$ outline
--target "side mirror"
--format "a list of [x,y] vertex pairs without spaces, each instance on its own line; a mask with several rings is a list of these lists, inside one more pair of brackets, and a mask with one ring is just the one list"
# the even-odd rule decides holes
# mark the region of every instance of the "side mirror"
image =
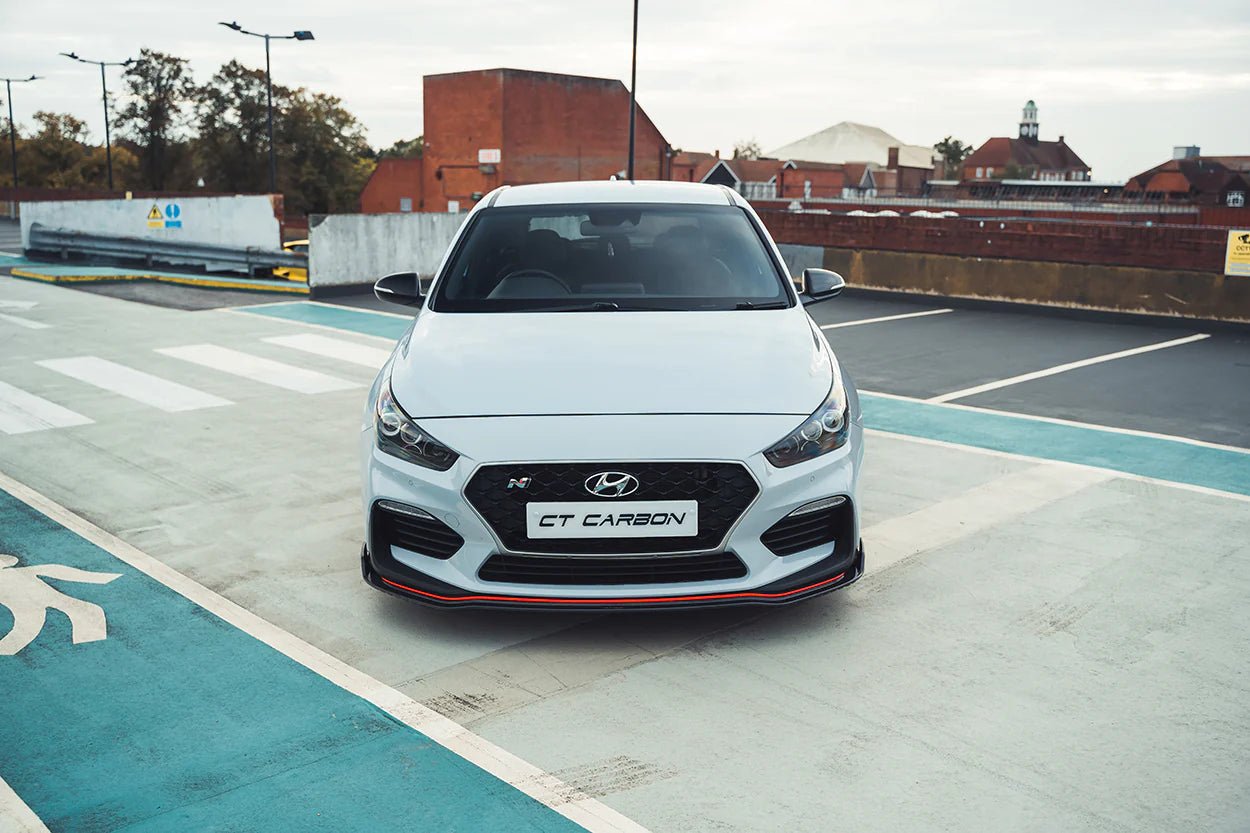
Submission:
[[421,307],[425,301],[421,292],[419,276],[416,272],[401,272],[391,274],[377,280],[374,285],[374,294],[380,300],[401,305],[413,307]]
[[810,268],[803,271],[803,281],[804,289],[802,301],[805,306],[835,297],[841,293],[846,284],[842,276],[835,272],[823,269]]

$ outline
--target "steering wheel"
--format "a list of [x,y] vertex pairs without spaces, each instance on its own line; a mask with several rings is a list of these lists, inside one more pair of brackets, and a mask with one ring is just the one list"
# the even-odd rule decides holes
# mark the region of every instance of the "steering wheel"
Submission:
[[554,274],[546,270],[526,267],[518,269],[505,274],[497,286],[501,286],[506,282],[513,279],[524,276],[531,276],[543,278],[552,281],[561,287],[566,294],[572,294],[572,291],[566,282]]

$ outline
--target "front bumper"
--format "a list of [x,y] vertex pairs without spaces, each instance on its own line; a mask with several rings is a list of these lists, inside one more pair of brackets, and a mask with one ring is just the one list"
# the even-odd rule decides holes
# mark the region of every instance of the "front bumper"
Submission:
[[[783,469],[772,468],[759,453],[742,455],[742,447],[760,448],[792,426],[792,417],[637,416],[629,417],[574,417],[442,420],[427,427],[435,436],[460,451],[473,447],[481,457],[462,457],[446,473],[421,468],[377,450],[369,424],[361,434],[366,526],[362,571],[367,582],[378,589],[431,604],[593,609],[638,607],[657,608],[731,604],[779,604],[808,598],[849,584],[862,574],[858,504],[858,473],[862,459],[862,427],[855,422],[847,446],[815,460]],[[466,497],[466,486],[480,468],[518,459],[536,461],[594,461],[609,470],[632,461],[722,461],[744,466],[759,486],[758,494],[721,541],[706,541],[702,556],[713,562],[718,553],[737,566],[696,580],[665,563],[643,582],[627,583],[619,577],[548,582],[540,578],[542,556],[517,547],[515,533],[499,535]],[[775,552],[761,540],[777,523],[802,506],[830,496],[845,496],[847,515],[834,543]],[[442,527],[437,534],[447,546],[434,557],[390,537],[375,521],[380,502],[410,506]],[[571,556],[598,569],[601,558],[589,551]],[[515,570],[495,569],[505,555]],[[509,493],[503,486],[495,485],[501,500]]]
[[390,558],[379,559],[382,565],[376,564],[367,546],[362,548],[361,557],[362,574],[368,584],[385,592],[439,607],[488,607],[518,609],[574,609],[578,610],[671,609],[714,606],[779,605],[805,600],[846,586],[858,580],[863,574],[865,557],[861,542],[849,558],[836,554],[776,582],[748,591],[646,596],[630,596],[617,598],[470,593],[409,568]]

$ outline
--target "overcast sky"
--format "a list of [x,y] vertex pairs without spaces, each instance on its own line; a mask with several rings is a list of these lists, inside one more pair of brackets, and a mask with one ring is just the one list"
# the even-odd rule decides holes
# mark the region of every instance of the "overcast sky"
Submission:
[[[1128,1],[1060,0],[1025,5],[999,0],[914,1],[759,0],[641,0],[638,99],[674,147],[728,151],[738,139],[756,138],[767,151],[845,119],[880,126],[905,142],[928,145],[949,134],[975,145],[994,135],[1015,135],[1021,105],[1031,97],[1039,104],[1042,139],[1064,135],[1100,179],[1122,179],[1170,157],[1172,145],[1197,144],[1209,154],[1250,154],[1250,3],[1246,0]],[[256,31],[314,30],[315,42],[274,44],[274,81],[334,93],[365,124],[372,145],[384,145],[422,132],[421,79],[424,74],[504,66],[629,79],[630,0],[283,0],[279,2],[108,0],[0,0],[0,75],[40,74],[47,79],[14,88],[15,116],[21,125],[38,109],[72,112],[87,120],[97,140],[103,137],[98,72],[56,54],[73,50],[88,58],[120,60],[147,46],[189,59],[198,81],[232,58],[263,68],[263,44],[215,25],[217,20],[235,20]]]

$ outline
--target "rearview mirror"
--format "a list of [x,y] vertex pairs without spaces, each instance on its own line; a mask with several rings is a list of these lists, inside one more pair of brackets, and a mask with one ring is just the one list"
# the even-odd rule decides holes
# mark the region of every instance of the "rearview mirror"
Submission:
[[419,275],[414,272],[402,272],[391,274],[381,278],[374,283],[374,294],[380,300],[401,305],[413,307],[422,307],[424,300],[421,290]]
[[846,284],[842,276],[835,272],[823,269],[811,268],[803,270],[803,304],[808,305],[834,297],[841,293]]

